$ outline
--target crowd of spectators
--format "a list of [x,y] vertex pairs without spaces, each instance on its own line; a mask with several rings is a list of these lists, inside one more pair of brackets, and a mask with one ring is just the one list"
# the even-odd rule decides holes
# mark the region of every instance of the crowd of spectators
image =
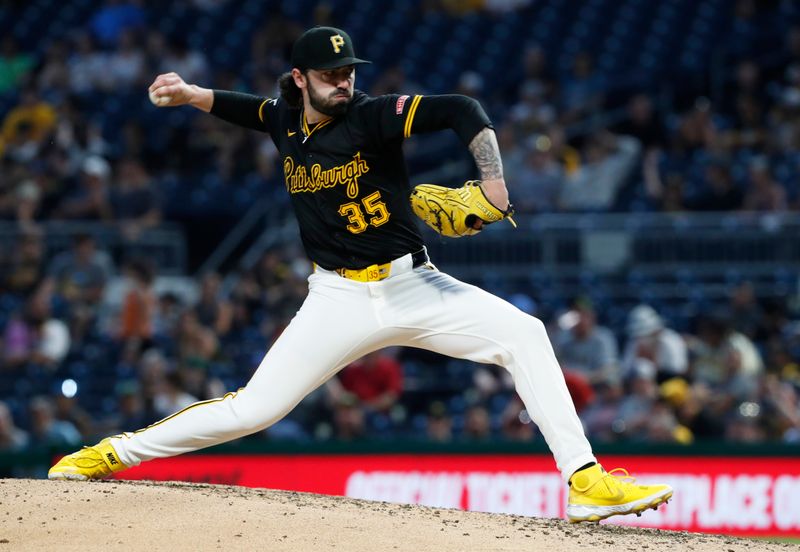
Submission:
[[[140,428],[200,400],[216,397],[245,383],[268,346],[286,326],[304,298],[310,265],[293,248],[270,250],[226,292],[219,274],[209,273],[200,278],[197,295],[189,299],[171,291],[155,292],[153,267],[144,259],[130,259],[121,270],[126,283],[122,304],[116,309],[102,302],[114,268],[89,236],[78,236],[72,249],[49,260],[40,280],[4,326],[2,356],[4,393],[0,442],[6,451],[37,445],[64,446],[95,440],[104,434]],[[688,444],[710,438],[741,442],[800,442],[800,328],[785,305],[760,301],[747,281],[731,289],[729,305],[693,320],[690,331],[678,332],[648,304],[631,308],[625,327],[618,334],[597,321],[602,318],[588,298],[579,296],[567,309],[544,318],[573,399],[590,437],[599,442],[662,442]],[[304,401],[289,417],[255,437],[260,439],[339,440],[425,437],[438,442],[501,439],[524,442],[542,439],[515,392],[510,375],[499,367],[473,364],[411,349],[389,349],[370,354],[349,366]]]
[[[55,220],[92,221],[118,228],[132,245],[143,232],[184,212],[186,199],[166,184],[175,176],[205,190],[208,182],[222,183],[233,198],[238,190],[282,196],[276,150],[267,137],[235,128],[209,116],[167,115],[146,104],[146,88],[157,72],[176,71],[193,83],[272,95],[292,43],[305,26],[277,13],[254,31],[241,71],[213,64],[180,33],[172,36],[146,24],[154,15],[146,2],[102,2],[82,27],[54,40],[40,53],[26,50],[12,33],[2,38],[0,56],[0,215],[14,224],[13,238],[0,252],[0,452],[44,446],[67,448],[111,433],[143,427],[196,401],[216,397],[245,383],[273,339],[283,330],[305,297],[309,263],[295,244],[271,248],[251,267],[234,274],[206,273],[196,280],[196,294],[161,289],[153,260],[133,255],[113,259],[91,233],[76,235],[70,248],[51,255],[43,223]],[[454,89],[482,100],[496,122],[509,188],[518,212],[597,211],[783,211],[800,209],[800,22],[787,18],[771,32],[779,43],[778,50],[742,46],[741,37],[754,35],[757,21],[786,6],[771,2],[764,12],[751,0],[738,0],[732,18],[726,69],[716,76],[726,92],[715,94],[711,83],[689,98],[667,100],[651,86],[624,93],[613,90],[590,52],[579,52],[566,72],[537,42],[523,43],[521,77],[510,90],[496,89],[473,69],[462,73]],[[577,407],[592,440],[687,443],[709,438],[739,442],[800,441],[800,328],[789,305],[762,300],[745,280],[731,290],[729,305],[693,320],[689,331],[676,331],[662,315],[646,304],[631,308],[625,328],[607,328],[590,300],[581,296],[560,312],[542,313]],[[541,440],[505,371],[412,350],[384,350],[360,359],[306,399],[290,416],[254,438],[312,440],[427,436],[432,441],[507,439],[522,442]],[[370,93],[429,92],[428,83],[414,81],[398,64],[368,80]],[[189,202],[212,221],[216,210],[241,203]],[[334,10],[320,3],[312,22],[337,24]],[[529,2],[490,2],[492,11],[525,10]],[[460,17],[448,2],[425,2],[425,9]],[[226,2],[194,1],[188,9],[212,12]],[[109,302],[112,283],[124,280],[121,302]],[[413,141],[407,145],[410,161],[426,157]],[[138,111],[125,112],[132,97]]]

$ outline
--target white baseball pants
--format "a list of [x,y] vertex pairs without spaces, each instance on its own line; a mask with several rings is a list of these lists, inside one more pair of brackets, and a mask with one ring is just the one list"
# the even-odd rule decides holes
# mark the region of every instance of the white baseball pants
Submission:
[[197,403],[145,429],[113,437],[111,443],[127,467],[147,460],[177,455],[229,441],[262,430],[284,417],[308,394],[348,364],[370,352],[388,346],[411,346],[477,362],[501,365],[509,371],[528,412],[545,437],[565,482],[578,467],[595,461],[542,322],[484,290],[462,282],[427,265],[412,269],[411,254],[392,261],[390,277],[376,282],[356,282],[319,268],[309,278],[309,293],[298,313],[267,353],[246,387],[220,398]]

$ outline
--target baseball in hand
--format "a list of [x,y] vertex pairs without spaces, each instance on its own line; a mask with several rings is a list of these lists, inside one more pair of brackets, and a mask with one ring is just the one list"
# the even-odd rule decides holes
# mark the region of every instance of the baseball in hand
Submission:
[[157,96],[155,95],[154,91],[149,91],[149,98],[151,102],[155,105],[160,107],[165,106],[170,103],[172,99],[171,96],[161,96],[163,95]]

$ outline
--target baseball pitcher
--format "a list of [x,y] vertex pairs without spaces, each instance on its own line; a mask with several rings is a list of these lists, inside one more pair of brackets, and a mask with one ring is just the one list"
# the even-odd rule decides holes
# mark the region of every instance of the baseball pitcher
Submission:
[[[491,122],[477,100],[458,95],[389,95],[373,97],[354,89],[356,66],[370,62],[357,58],[349,35],[338,28],[318,27],[306,31],[293,45],[291,72],[280,77],[280,97],[268,98],[189,85],[176,73],[159,75],[148,89],[157,106],[189,105],[240,126],[269,133],[281,155],[286,187],[298,220],[303,245],[314,266],[307,297],[293,320],[267,353],[246,386],[217,399],[198,402],[144,429],[110,437],[63,458],[49,472],[49,479],[96,479],[152,459],[172,456],[219,444],[265,429],[286,415],[308,394],[348,364],[372,351],[389,346],[417,347],[476,362],[498,364],[510,371],[521,399],[544,436],[569,491],[567,515],[571,521],[592,521],[658,507],[673,495],[667,485],[636,486],[623,470],[605,471],[593,456],[542,322],[497,297],[437,270],[428,257],[416,218],[448,237],[476,235],[486,225],[507,219],[513,223],[496,137]],[[470,150],[482,178],[455,189],[425,183],[411,189],[402,150],[403,141],[412,135],[451,128]]]

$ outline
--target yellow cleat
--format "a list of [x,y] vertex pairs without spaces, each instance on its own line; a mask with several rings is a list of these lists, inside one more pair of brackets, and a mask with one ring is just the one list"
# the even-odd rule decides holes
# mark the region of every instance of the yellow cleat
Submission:
[[80,450],[64,457],[49,470],[48,478],[52,480],[77,480],[102,479],[113,473],[121,471],[127,468],[122,462],[111,444],[110,439],[106,438],[96,445],[89,447],[84,447]]
[[[667,485],[636,485],[626,470],[619,468],[606,472],[599,463],[575,473],[570,480],[570,490],[566,513],[570,522],[596,522],[611,516],[635,513],[639,515],[648,508],[656,509],[660,505],[667,502],[673,496],[673,489]],[[624,475],[615,475],[618,471]]]

